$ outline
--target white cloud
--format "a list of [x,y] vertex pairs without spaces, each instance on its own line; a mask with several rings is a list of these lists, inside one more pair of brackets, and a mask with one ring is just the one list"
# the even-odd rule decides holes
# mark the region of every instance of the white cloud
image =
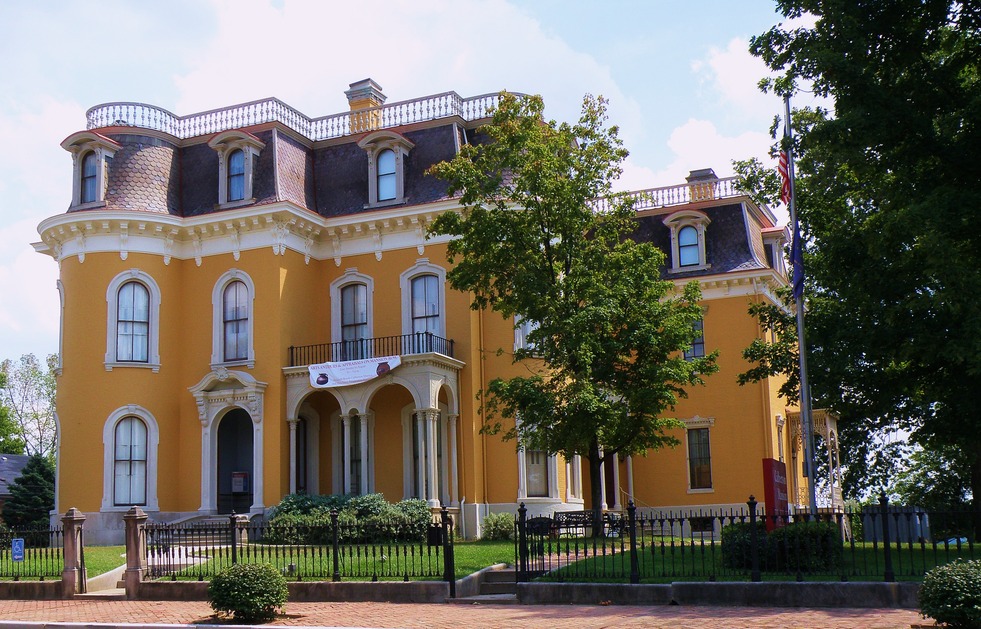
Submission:
[[762,93],[758,87],[760,80],[773,74],[762,60],[750,54],[747,39],[733,38],[724,49],[711,47],[706,58],[693,62],[692,69],[699,76],[702,83],[710,87],[719,102],[720,113],[737,114],[741,117],[766,121],[779,110],[779,100],[774,95]]

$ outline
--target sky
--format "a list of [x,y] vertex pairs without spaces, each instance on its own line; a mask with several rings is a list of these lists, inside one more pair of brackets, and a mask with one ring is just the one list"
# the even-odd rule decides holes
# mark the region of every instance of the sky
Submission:
[[45,218],[66,212],[71,198],[72,157],[59,146],[64,137],[85,128],[85,110],[101,103],[121,101],[149,103],[183,115],[274,96],[313,118],[347,110],[348,84],[370,77],[380,84],[390,103],[453,90],[464,97],[507,90],[544,96],[548,118],[571,122],[577,119],[584,94],[602,95],[609,100],[609,123],[617,125],[629,154],[618,189],[630,190],[680,184],[691,170],[710,167],[720,176],[732,176],[731,160],[755,156],[767,160],[770,123],[783,109],[779,97],[760,93],[755,85],[767,74],[763,64],[748,53],[749,38],[780,22],[773,0],[360,0],[356,2],[300,0],[50,0],[0,0],[0,136],[8,143],[0,155],[0,360],[33,353],[39,357],[58,351],[58,264],[30,247],[39,237],[36,226]]

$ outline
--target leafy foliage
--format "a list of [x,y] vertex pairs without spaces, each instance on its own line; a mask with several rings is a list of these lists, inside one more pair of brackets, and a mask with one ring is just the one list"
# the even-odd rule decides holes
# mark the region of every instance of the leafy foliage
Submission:
[[331,544],[333,539],[333,527],[331,511],[338,510],[338,539],[340,543],[420,541],[424,539],[432,517],[429,507],[424,500],[408,499],[395,504],[388,503],[380,493],[357,496],[343,495],[309,496],[302,494],[291,494],[275,507],[264,541],[268,543],[297,544]]
[[248,623],[272,620],[288,599],[288,590],[285,577],[270,564],[236,564],[224,569],[211,579],[208,589],[210,605],[216,612],[231,614],[235,620]]
[[932,618],[944,626],[959,629],[981,629],[981,560],[967,561],[958,560],[935,568],[926,573],[918,595],[922,616]]
[[3,518],[9,527],[18,529],[35,528],[48,530],[49,513],[54,507],[55,470],[51,462],[43,456],[36,454],[29,458],[20,476],[9,485],[11,496],[4,505]]
[[[757,551],[759,555],[759,567],[761,571],[827,572],[840,566],[842,558],[842,542],[837,526],[829,522],[794,522],[767,532],[764,521],[760,520],[756,522],[757,528]],[[722,527],[721,540],[723,563],[726,567],[736,569],[748,569],[752,567],[753,548],[752,539],[752,525],[748,522],[736,522]]]
[[[58,355],[49,355],[44,365],[32,354],[25,354],[17,362],[9,359],[0,362],[0,417],[5,415],[17,425],[16,439],[23,440],[23,453],[54,456],[56,433],[54,418],[54,407],[56,384],[54,375]],[[9,434],[0,425],[0,435]]]
[[481,535],[481,541],[514,540],[515,517],[511,513],[493,513],[488,515],[482,520]]
[[[24,453],[25,444],[21,434],[20,426],[13,419],[10,411],[0,398],[0,454],[15,454],[19,455]],[[6,374],[0,371],[0,390],[6,388],[6,382],[7,378]]]
[[503,93],[491,122],[480,129],[479,141],[466,145],[455,159],[432,166],[429,172],[449,182],[450,193],[459,193],[463,211],[442,213],[432,224],[430,233],[453,236],[447,250],[454,267],[446,274],[452,287],[472,295],[472,309],[485,309],[539,324],[527,336],[534,350],[517,350],[513,358],[525,364],[530,375],[491,381],[482,395],[485,433],[499,433],[523,446],[567,457],[578,454],[589,457],[594,509],[600,504],[598,474],[603,458],[636,454],[677,442],[667,431],[679,424],[663,416],[685,393],[685,387],[703,383],[703,376],[716,372],[715,354],[685,362],[681,354],[699,336],[692,326],[702,315],[696,281],[675,293],[673,283],[660,280],[664,254],[651,244],[634,242],[630,237],[636,226],[630,199],[610,192],[626,153],[614,127],[606,128],[606,103],[602,98],[584,97],[581,117],[576,125],[544,120],[541,97],[519,97]]
[[796,110],[794,118],[798,213],[806,240],[808,361],[815,405],[829,407],[839,415],[842,447],[849,450],[851,482],[870,484],[865,470],[876,470],[871,460],[883,454],[866,435],[896,430],[911,433],[913,441],[928,450],[953,443],[960,451],[975,499],[981,491],[981,420],[975,412],[981,397],[981,288],[981,215],[968,209],[981,205],[981,95],[981,6],[949,0],[893,0],[881,3],[780,0],[777,7],[788,18],[808,13],[815,17],[814,27],[774,27],[751,41],[751,51],[781,75],[763,87],[790,94],[802,83],[833,102],[833,112],[819,108]]

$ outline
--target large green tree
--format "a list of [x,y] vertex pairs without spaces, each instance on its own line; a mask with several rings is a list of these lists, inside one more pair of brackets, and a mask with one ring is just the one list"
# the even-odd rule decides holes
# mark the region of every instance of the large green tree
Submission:
[[981,531],[981,391],[981,217],[981,61],[981,8],[977,3],[946,0],[778,0],[778,9],[788,18],[811,14],[814,26],[776,27],[751,40],[751,50],[780,75],[767,86],[783,94],[804,85],[832,102],[832,110],[800,110],[796,113],[798,208],[807,246],[809,358],[813,380],[840,392],[838,404],[849,420],[911,431],[914,440],[935,453],[953,445],[969,480]]
[[49,513],[54,507],[55,470],[50,460],[43,456],[35,454],[30,457],[21,474],[10,485],[11,496],[4,505],[3,519],[10,528],[44,527],[48,525]]
[[57,355],[49,355],[43,365],[34,354],[25,354],[17,361],[6,359],[0,365],[0,406],[6,407],[9,417],[17,426],[19,438],[23,439],[25,453],[53,456],[56,444],[56,429],[54,415],[54,407],[56,386],[55,373],[57,362]]
[[447,274],[451,287],[471,293],[473,309],[491,309],[504,317],[537,322],[527,338],[532,349],[516,351],[514,360],[525,361],[528,375],[493,380],[482,394],[485,432],[499,432],[529,449],[588,457],[593,510],[598,513],[603,500],[599,481],[602,462],[676,443],[667,431],[680,424],[664,416],[691,385],[717,369],[714,355],[687,361],[680,355],[698,336],[692,325],[701,317],[699,286],[694,281],[676,293],[673,283],[660,279],[665,255],[655,247],[629,238],[637,225],[630,200],[610,193],[626,153],[614,127],[606,128],[605,100],[586,96],[577,125],[544,120],[542,98],[502,94],[491,122],[480,130],[480,141],[465,146],[454,160],[435,165],[430,172],[448,181],[452,193],[461,193],[462,212],[445,212],[432,224],[432,233],[454,236],[447,249],[454,266]]
[[[24,441],[20,435],[21,433],[19,425],[12,419],[10,411],[6,406],[1,398],[0,400],[0,454],[23,454],[25,447]],[[0,370],[0,390],[6,387],[6,375]]]

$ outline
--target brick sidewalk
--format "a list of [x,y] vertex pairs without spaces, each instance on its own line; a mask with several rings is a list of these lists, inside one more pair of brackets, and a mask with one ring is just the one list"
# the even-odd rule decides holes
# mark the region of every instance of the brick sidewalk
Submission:
[[[750,627],[763,629],[790,628],[813,629],[908,629],[912,626],[931,625],[912,610],[888,609],[801,609],[777,608],[643,606],[471,605],[450,604],[442,605],[371,603],[286,603],[285,614],[270,624],[291,626],[459,629],[463,627],[495,628],[546,627],[550,629],[588,629],[605,627],[718,629]],[[0,601],[0,629],[6,624],[69,622],[73,623],[150,624],[213,624],[218,622],[207,602],[73,600],[69,601]]]

